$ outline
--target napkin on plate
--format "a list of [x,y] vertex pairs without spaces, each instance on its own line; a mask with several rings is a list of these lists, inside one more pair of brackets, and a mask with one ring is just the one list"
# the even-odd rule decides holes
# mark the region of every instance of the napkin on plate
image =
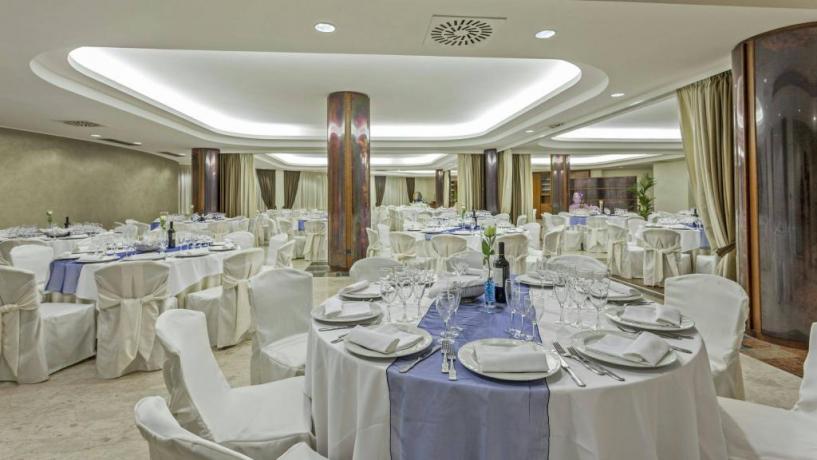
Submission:
[[422,336],[406,332],[393,325],[382,325],[376,328],[368,328],[360,326],[355,327],[346,337],[346,340],[368,349],[385,354],[391,353],[408,348],[416,344],[422,340]]
[[371,305],[367,302],[347,302],[335,297],[334,297],[327,300],[324,305],[324,316],[328,318],[352,318],[365,316],[371,314]]
[[682,316],[680,310],[672,306],[658,305],[653,306],[630,306],[626,307],[620,317],[623,320],[640,323],[662,326],[673,326],[680,327]]
[[624,299],[628,299],[634,297],[639,297],[641,296],[640,292],[636,289],[623,285],[616,283],[610,283],[609,290],[608,300]]
[[593,351],[600,353],[625,359],[632,362],[649,364],[654,367],[670,350],[669,345],[663,340],[657,336],[648,332],[642,332],[634,339],[630,339],[619,335],[611,334],[607,334],[601,339],[587,345],[587,349]]
[[549,369],[547,355],[544,350],[527,343],[513,346],[497,345],[493,345],[482,343],[475,346],[475,357],[479,365],[482,372],[547,372]]
[[364,290],[369,287],[369,281],[363,280],[354,283],[341,289],[338,293],[341,295],[349,294]]
[[484,281],[481,270],[478,275],[467,274],[463,276],[456,276],[444,277],[440,279],[427,291],[427,295],[432,298],[437,297],[443,290],[448,289],[451,282],[459,282],[460,286],[463,290],[463,297],[470,297],[466,292],[471,288],[482,288]]

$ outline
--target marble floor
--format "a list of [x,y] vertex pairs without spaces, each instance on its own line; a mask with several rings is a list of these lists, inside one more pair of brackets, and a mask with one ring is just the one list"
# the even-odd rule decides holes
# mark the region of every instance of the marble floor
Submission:
[[[0,383],[0,458],[5,460],[68,459],[143,459],[148,458],[148,450],[133,422],[133,406],[141,398],[152,395],[167,396],[161,372],[131,374],[115,380],[104,380],[97,378],[93,359],[53,374],[48,382],[31,385],[18,385],[11,383]],[[789,409],[796,401],[800,378],[746,355],[741,355],[748,397],[751,401]],[[248,385],[251,344],[246,342],[238,346],[216,353],[217,360],[229,382],[234,386]],[[350,282],[348,278],[323,277],[314,279],[314,298],[316,302],[322,301]]]

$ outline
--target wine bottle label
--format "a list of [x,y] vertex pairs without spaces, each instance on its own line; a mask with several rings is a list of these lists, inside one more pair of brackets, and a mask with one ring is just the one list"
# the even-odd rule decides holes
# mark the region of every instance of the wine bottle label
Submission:
[[492,272],[492,278],[497,286],[502,287],[504,287],[504,268],[494,267],[493,271]]

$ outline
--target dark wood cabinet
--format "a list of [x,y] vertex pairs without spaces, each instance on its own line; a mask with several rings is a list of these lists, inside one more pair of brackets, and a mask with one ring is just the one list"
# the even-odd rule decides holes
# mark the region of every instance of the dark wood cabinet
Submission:
[[633,189],[637,180],[637,176],[615,177],[595,177],[577,178],[571,171],[571,177],[569,187],[571,204],[573,194],[577,191],[584,194],[584,202],[585,204],[598,206],[601,199],[604,203],[604,207],[612,209],[619,208],[634,210],[636,205],[636,198]]

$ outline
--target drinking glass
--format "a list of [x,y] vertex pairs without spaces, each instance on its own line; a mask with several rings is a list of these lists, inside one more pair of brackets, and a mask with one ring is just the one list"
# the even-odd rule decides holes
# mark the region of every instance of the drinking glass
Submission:
[[566,273],[557,271],[553,279],[553,293],[559,305],[560,310],[560,314],[559,318],[556,322],[556,324],[566,324],[565,317],[565,305],[569,296],[569,282]]
[[450,291],[442,291],[436,299],[435,306],[436,310],[444,324],[444,330],[440,335],[442,339],[450,338],[449,323],[456,300],[456,295]]
[[596,314],[593,329],[598,331],[600,328],[600,312],[606,307],[609,291],[610,282],[609,273],[605,271],[606,272],[596,272],[593,276],[589,291],[591,303],[596,308]]
[[386,308],[386,322],[392,322],[391,313],[391,308],[396,296],[396,290],[389,270],[386,275],[381,277],[379,282],[379,286],[381,297],[385,304]]
[[518,338],[521,330],[514,327],[515,317],[518,312],[518,303],[520,295],[520,292],[514,290],[514,284],[512,280],[507,279],[504,286],[507,304],[511,312],[510,326],[504,331],[514,338]]
[[412,291],[412,286],[411,279],[408,273],[404,270],[396,275],[395,284],[397,294],[401,301],[403,306],[400,322],[408,322],[407,313],[407,304],[410,299]]
[[[536,327],[536,323],[535,319],[536,315],[535,309],[529,295],[521,295],[517,302],[520,315],[522,319],[522,324],[520,330],[519,338],[526,341],[532,341],[534,336],[534,328]],[[531,333],[527,334],[525,331],[525,319],[527,318],[531,324]]]
[[454,295],[454,302],[452,306],[452,312],[450,332],[449,335],[453,338],[458,337],[463,330],[464,329],[456,324],[456,315],[461,304],[462,292],[462,284],[458,281],[451,281],[447,290]]

